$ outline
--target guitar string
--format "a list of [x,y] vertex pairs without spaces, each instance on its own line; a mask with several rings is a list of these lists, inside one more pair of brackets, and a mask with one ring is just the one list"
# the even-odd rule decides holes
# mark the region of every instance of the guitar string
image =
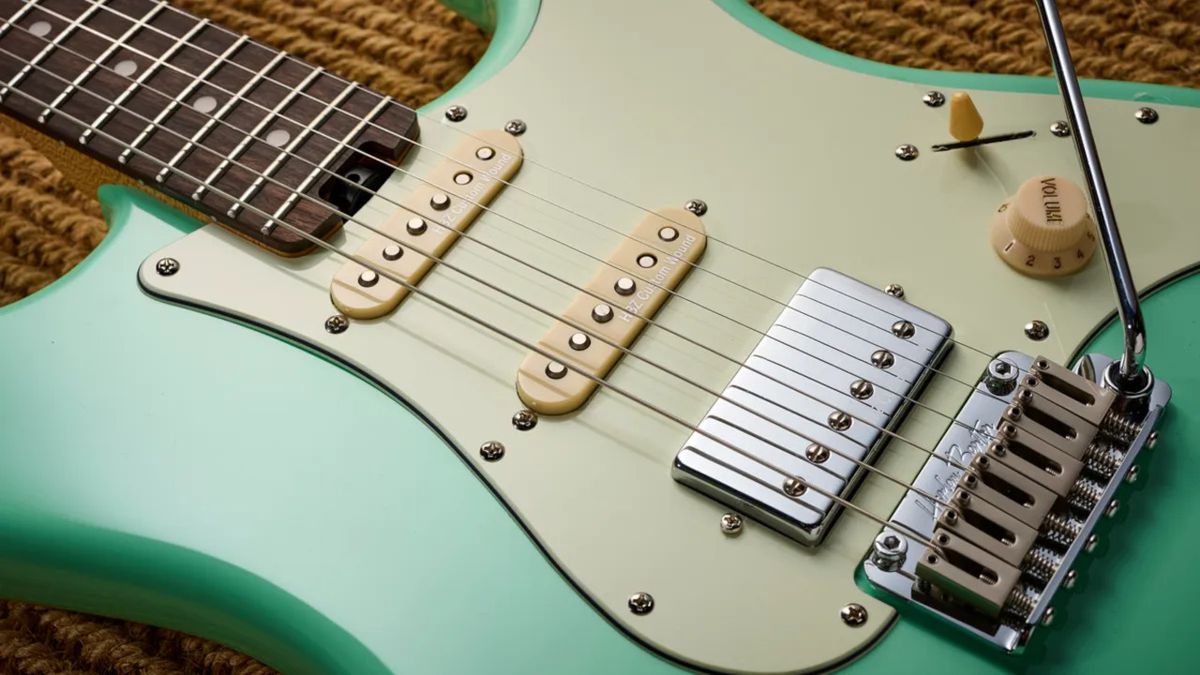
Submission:
[[[687,302],[719,317],[757,334],[764,339],[770,339],[796,352],[804,354],[840,371],[852,376],[857,376],[845,368],[837,365],[808,352],[792,343],[769,334],[738,320],[728,316],[672,289],[663,287],[650,281],[651,285],[656,287],[674,297],[681,297]],[[604,265],[623,272],[619,267],[610,261],[602,259],[578,248],[556,239],[518,221],[487,206],[473,201],[446,189],[446,192],[508,221],[520,227],[587,257],[597,261]],[[969,389],[974,389],[974,384],[965,381],[940,369],[931,363],[927,365],[910,357],[903,353],[893,351],[893,355],[916,365],[923,372],[928,371],[957,383]],[[519,262],[558,281],[603,300],[596,294],[573,285],[558,277],[531,265],[519,258],[506,252],[491,246],[464,232],[462,236],[477,242],[494,251]],[[891,394],[906,402],[927,410],[952,422],[957,422],[954,417],[942,411],[933,408],[911,397],[891,389],[880,384],[879,387],[886,392]],[[861,339],[877,348],[882,348],[883,346],[856,336],[847,329],[788,305],[784,305],[784,311],[791,311],[807,317],[857,339]],[[835,289],[816,280],[808,279],[815,284],[828,288],[857,302],[889,315],[896,316],[884,308],[872,305],[862,300],[849,295],[839,289]],[[297,160],[314,167],[317,171],[329,174],[349,185],[353,184],[343,177],[330,170],[325,168],[298,155],[293,155]],[[858,361],[858,357],[834,345],[828,343],[813,336],[797,333],[804,337],[815,342],[827,348],[838,352]],[[706,350],[733,361],[729,357],[676,332],[666,328],[661,323],[657,323],[660,327]],[[811,301],[823,305],[839,313],[865,323],[861,318],[843,309],[829,305],[816,298],[805,297]],[[213,84],[212,88],[220,90],[230,94],[239,100],[246,101],[257,107],[267,110],[265,106],[239,96],[233,92]],[[378,196],[383,200],[391,203],[397,206],[401,205],[376,191],[361,187],[356,184],[352,185],[370,194]],[[422,182],[442,190],[439,186],[436,186],[429,180],[397,167],[396,169],[407,175],[412,176]],[[239,133],[246,133],[242,130],[238,129],[229,122],[211,117],[216,123],[229,128]],[[338,147],[347,149],[364,154],[356,148],[349,146],[318,131],[323,136],[338,143]],[[151,55],[127,45],[121,45],[125,50],[153,59]],[[112,38],[81,24],[80,28],[98,35],[112,42]],[[169,95],[143,84],[142,88],[159,94],[169,99]],[[56,16],[62,20],[67,18],[53,11],[39,7],[37,9]],[[72,53],[86,60],[87,57],[64,46],[59,48]],[[186,72],[164,61],[163,65],[186,75]],[[894,378],[900,379],[894,374],[882,369],[882,372]],[[467,164],[455,158],[456,162],[468,168],[472,168]],[[112,71],[111,67],[100,65],[102,69]],[[884,328],[868,324],[875,328],[887,332]],[[283,115],[276,115],[283,119],[290,119]],[[907,342],[921,348],[928,349],[914,343]],[[17,25],[17,27],[28,32],[23,26]],[[117,13],[124,18],[131,18],[123,14]],[[671,218],[663,217],[669,222],[673,222]],[[796,332],[785,325],[783,328]],[[355,117],[346,113],[342,113],[354,119]],[[1014,364],[1019,373],[1023,371]],[[871,408],[879,410],[872,405],[866,404]],[[164,35],[170,35],[162,31],[157,31]],[[116,11],[103,6],[100,8]],[[248,69],[242,68],[248,72],[255,72]],[[512,185],[501,179],[497,179],[507,184]],[[15,25],[6,21],[6,25]],[[819,401],[823,404],[828,405],[825,401]],[[626,234],[625,238],[633,239]],[[684,259],[683,263],[691,263]],[[947,338],[951,342],[955,341],[951,338]],[[275,116],[269,110],[270,116]],[[914,326],[921,325],[914,322]],[[871,424],[864,419],[864,423]],[[686,228],[686,224],[680,226]],[[146,26],[152,29],[154,27]],[[391,102],[390,98],[386,100]]]
[[[666,419],[748,458],[752,461],[795,480],[807,490],[811,489],[843,507],[862,515],[888,528],[907,531],[904,533],[934,550],[941,550],[934,542],[904,524],[876,514],[781,468],[768,461],[749,453],[732,443],[688,422],[682,418],[606,379],[591,374],[570,364],[565,364],[568,369]],[[551,354],[535,344],[432,293],[413,284],[359,256],[342,250],[247,202],[242,201],[214,186],[213,191],[258,213],[265,219],[281,226],[316,246],[347,260],[355,262],[404,287],[409,291],[522,347],[553,359]],[[119,144],[124,144],[108,132],[94,127],[65,111],[58,111],[58,114],[84,129],[91,129],[97,134]],[[47,105],[43,101],[19,88],[12,88],[12,92],[29,100],[38,105]],[[774,487],[779,494],[810,509],[815,508],[799,499],[803,494],[789,495],[780,488]],[[164,163],[140,148],[131,148],[133,152],[156,164]],[[181,170],[181,175],[192,181],[200,180]],[[744,429],[739,429],[744,433],[753,434]]]
[[[603,223],[550,200],[540,195],[534,194],[527,189],[513,184],[505,179],[497,179],[505,185],[576,217],[607,230],[627,239],[633,239],[628,233]],[[709,236],[709,241],[719,243],[739,252],[760,260],[778,268],[795,277],[824,287],[833,292],[858,302],[862,301],[841,290],[827,285],[768,260],[759,258],[757,255],[742,249],[728,242]],[[785,312],[791,309],[786,303],[757,290],[721,275],[696,263],[689,261],[682,261],[690,266],[695,267],[719,279],[760,297],[771,303],[782,306]],[[530,159],[525,159],[528,163],[538,166],[601,194],[621,202],[646,213],[652,213],[648,209],[575,179],[561,172]],[[412,140],[407,142],[443,157],[462,166],[470,168],[465,162],[422,144],[418,141]],[[950,336],[947,340],[991,359],[991,353],[960,341]],[[846,311],[836,307],[826,305],[831,309],[863,323],[872,329],[887,332],[884,328],[863,321],[858,317]],[[135,17],[126,14],[114,8],[102,5],[99,9],[119,16],[125,20],[136,21]],[[408,107],[399,102],[394,102],[396,106],[417,116],[427,119],[437,120],[430,115]],[[178,36],[173,35],[150,24],[146,24],[142,29],[152,31],[171,39],[178,39]],[[223,26],[216,24],[209,24],[210,28],[220,31],[228,36],[241,37],[241,35]],[[178,15],[195,21],[196,17],[175,7],[167,5],[168,9]],[[325,102],[306,92],[300,91],[297,95],[327,106]],[[335,74],[324,71],[327,75],[339,82],[349,85],[356,84]],[[367,125],[393,135],[398,135],[392,131],[381,126],[377,123],[367,120]],[[294,56],[285,53],[287,60],[311,68],[312,66]],[[228,62],[231,67],[239,68],[253,75],[259,74],[247,67],[235,62]],[[189,47],[215,57],[220,57],[216,53],[201,47],[189,43]],[[460,134],[483,141],[477,137],[458,127],[446,127]],[[291,88],[265,74],[262,81],[273,83],[286,88]],[[908,320],[884,308],[875,309],[900,320]],[[53,14],[64,20],[68,18],[42,6],[37,6],[38,10]],[[354,153],[370,156],[369,154],[356,148],[348,148]],[[685,224],[679,223],[668,218],[669,222],[687,228]],[[80,27],[91,32],[96,33],[94,29],[81,25]],[[930,330],[930,328],[913,322],[915,326]],[[248,102],[261,108],[260,104],[247,99]],[[639,239],[634,239],[640,243],[648,244],[650,243]],[[98,0],[86,0],[92,4],[96,4]],[[320,135],[330,138],[318,130],[315,131]],[[128,50],[135,51],[127,45],[122,45]],[[820,304],[826,304],[817,299],[813,300]],[[166,4],[165,0],[156,0],[162,4]],[[543,234],[552,241],[558,241]],[[170,64],[163,64],[169,67],[175,67]],[[107,36],[101,34],[102,37],[112,39]],[[348,113],[341,113],[353,118]],[[142,54],[150,59],[149,55]],[[400,172],[404,170],[397,167]],[[508,218],[497,213],[501,217]],[[284,115],[280,117],[287,119]]]
[[[841,450],[820,444],[817,440],[788,424],[772,419],[763,413],[702,384],[626,347],[615,342],[602,335],[596,334],[597,339],[624,354],[646,363],[670,376],[677,378],[693,387],[750,413],[770,424],[814,444],[821,445],[831,452],[866,470],[877,474],[896,484],[913,489],[918,489],[905,482]],[[506,297],[554,320],[562,321],[577,330],[587,333],[588,329],[573,320],[569,320],[489,281],[484,279],[417,247],[408,245],[410,249],[459,274]],[[913,441],[893,431],[874,426],[863,422],[899,441],[911,446],[931,456],[940,456],[933,450],[927,449]],[[364,223],[356,221],[349,215],[332,208],[331,212],[346,220],[376,232],[387,238],[386,234]],[[773,444],[780,450],[817,467],[821,471],[833,474],[833,472],[806,457],[802,458],[781,445]],[[821,423],[799,412],[780,406],[788,412],[821,427]],[[36,66],[35,70],[67,83],[67,79],[40,66]],[[282,185],[279,181],[256,172],[250,167],[239,164],[244,170],[274,183]],[[155,125],[166,132],[184,138],[182,134],[162,125]],[[85,88],[84,92],[103,103],[104,99],[99,95]],[[866,446],[846,436],[847,439],[866,450]],[[127,109],[128,114],[147,119],[138,113]],[[312,197],[302,196],[313,203],[321,204]],[[0,52],[15,56],[5,48],[0,48]],[[926,497],[944,504],[931,495],[922,494]],[[249,205],[248,201],[238,200],[242,205]],[[813,396],[806,395],[814,400],[820,400]],[[945,461],[949,463],[953,461],[947,457]],[[840,410],[835,406],[830,406],[836,410]],[[161,160],[155,162],[162,164]]]

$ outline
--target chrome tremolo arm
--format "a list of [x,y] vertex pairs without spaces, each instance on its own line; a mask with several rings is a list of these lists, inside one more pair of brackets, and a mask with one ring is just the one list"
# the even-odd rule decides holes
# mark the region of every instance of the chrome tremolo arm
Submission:
[[1102,246],[1113,281],[1117,298],[1117,308],[1124,334],[1124,348],[1120,359],[1114,363],[1116,372],[1109,372],[1107,378],[1120,393],[1135,395],[1148,391],[1150,376],[1143,364],[1146,346],[1145,328],[1138,298],[1106,185],[1083,98],[1055,0],[1038,0],[1038,7],[1053,66],[1063,98],[1065,109],[1074,133],[1072,134],[1097,222]]

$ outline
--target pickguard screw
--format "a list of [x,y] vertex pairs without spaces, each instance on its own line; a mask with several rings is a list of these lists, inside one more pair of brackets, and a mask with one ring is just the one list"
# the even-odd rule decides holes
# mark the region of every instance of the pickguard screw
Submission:
[[884,289],[885,293],[891,296],[902,300],[905,296],[904,288],[898,284],[893,283],[887,285]]
[[684,204],[684,209],[698,216],[702,216],[706,214],[708,208],[705,201],[698,199],[690,199]]
[[1047,338],[1050,333],[1050,328],[1046,323],[1040,320],[1032,320],[1024,326],[1024,333],[1030,340],[1041,341]]
[[1153,449],[1157,443],[1159,438],[1159,434],[1157,430],[1151,432],[1148,436],[1145,444],[1148,449]]
[[1073,588],[1077,582],[1078,578],[1078,573],[1073,568],[1065,574],[1063,581],[1063,586],[1068,589]]
[[902,144],[896,148],[895,153],[896,157],[903,161],[911,161],[917,158],[919,154],[919,150],[915,145],[909,144]]
[[1090,553],[1094,551],[1097,546],[1099,542],[1098,538],[1095,534],[1091,534],[1085,541],[1083,548],[1084,551]]
[[535,427],[538,421],[538,417],[536,413],[528,409],[522,409],[515,413],[512,418],[512,423],[515,428],[521,431],[526,431]]
[[515,136],[519,136],[523,134],[527,131],[527,126],[525,122],[519,119],[514,119],[507,122],[504,127],[504,130],[511,135]]
[[655,603],[653,598],[649,593],[639,592],[632,595],[628,600],[628,605],[633,614],[638,615],[645,615],[652,611]]
[[855,603],[851,603],[840,609],[840,617],[845,624],[851,627],[859,627],[866,623],[868,616],[867,610],[861,604]]
[[178,272],[180,268],[180,264],[176,259],[168,257],[157,260],[155,267],[156,272],[161,276],[171,276]]
[[813,463],[818,464],[824,463],[830,456],[830,450],[824,446],[817,443],[810,443],[806,449],[805,453],[806,459]]
[[1057,137],[1065,137],[1069,136],[1071,132],[1069,124],[1063,120],[1059,120],[1052,123],[1049,128],[1051,134]]
[[452,122],[459,122],[467,118],[468,111],[463,105],[451,105],[446,109],[445,114],[446,119]]
[[945,103],[946,99],[945,95],[941,91],[931,90],[924,94],[922,100],[926,106],[937,108],[941,106]]
[[331,316],[326,320],[324,325],[326,331],[332,334],[339,334],[345,332],[349,326],[349,320],[344,314],[336,314]]
[[505,453],[505,446],[498,441],[488,441],[482,444],[479,451],[482,458],[487,461],[492,462],[497,461],[503,457]]
[[1159,120],[1159,113],[1154,108],[1146,107],[1141,107],[1135,111],[1135,119],[1141,123],[1146,125],[1153,124]]
[[1124,479],[1126,483],[1131,484],[1136,483],[1138,479],[1140,471],[1138,465],[1133,465],[1128,471]]
[[1105,516],[1110,518],[1115,516],[1118,513],[1120,506],[1119,500],[1113,498],[1106,507],[1104,511]]
[[720,520],[720,527],[723,533],[730,536],[734,536],[740,534],[744,526],[743,518],[738,514],[730,512],[723,515]]
[[1043,615],[1041,622],[1041,626],[1049,626],[1053,623],[1055,616],[1055,612],[1053,607],[1047,607]]

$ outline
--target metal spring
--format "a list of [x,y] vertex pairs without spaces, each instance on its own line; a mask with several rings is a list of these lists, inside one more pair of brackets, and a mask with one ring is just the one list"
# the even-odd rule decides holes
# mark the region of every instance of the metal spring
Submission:
[[1109,480],[1114,476],[1125,456],[1121,451],[1103,443],[1095,442],[1089,446],[1084,458],[1085,467]]
[[1104,486],[1089,479],[1083,478],[1076,482],[1067,496],[1067,503],[1073,507],[1090,513],[1099,503],[1103,495]]
[[1125,443],[1129,443],[1133,441],[1141,430],[1141,423],[1127,418],[1114,410],[1108,413],[1102,420],[1100,426],[1100,430],[1107,435],[1111,436]]
[[1035,608],[1040,596],[1036,591],[1023,584],[1016,584],[1010,593],[1004,606],[1005,611],[1014,615],[1026,621]]
[[1049,582],[1062,563],[1062,558],[1052,550],[1043,546],[1036,546],[1031,549],[1025,558],[1021,566],[1023,571],[1044,584]]
[[1067,514],[1057,513],[1051,513],[1044,520],[1041,527],[1041,533],[1052,541],[1064,547],[1069,546],[1082,533],[1083,523]]

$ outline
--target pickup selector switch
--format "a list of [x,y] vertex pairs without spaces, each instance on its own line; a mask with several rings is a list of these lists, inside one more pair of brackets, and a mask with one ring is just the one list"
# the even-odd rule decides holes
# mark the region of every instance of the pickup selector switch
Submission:
[[1090,261],[1097,244],[1094,222],[1088,212],[1084,194],[1073,182],[1060,176],[1043,175],[1031,178],[1022,184],[1015,195],[1000,205],[990,224],[991,243],[1003,260],[1013,268],[1025,274],[1040,277],[1064,276],[1079,271]]

